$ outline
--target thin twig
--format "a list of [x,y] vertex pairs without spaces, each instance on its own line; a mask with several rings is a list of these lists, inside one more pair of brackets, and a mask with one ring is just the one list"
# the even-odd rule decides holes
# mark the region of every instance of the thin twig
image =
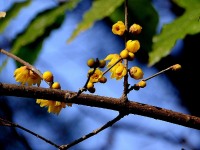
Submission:
[[119,62],[124,59],[121,58],[115,62],[112,66],[103,72],[103,76],[105,74],[112,68]]
[[7,120],[0,118],[0,124],[10,127],[16,127],[21,129],[39,138],[56,147],[57,148],[61,147],[60,146],[43,137],[25,128],[19,125]]
[[142,80],[145,81],[146,81],[160,74],[172,69],[174,67],[172,66],[171,66],[167,68],[149,77],[145,79]]
[[[29,68],[35,73],[40,76],[41,79],[43,79],[43,74],[37,69],[33,66],[27,62],[23,60],[15,55],[5,50],[0,48],[0,52],[7,55],[8,56],[14,59],[19,62],[25,66],[31,67]],[[51,88],[52,84],[51,82],[48,82],[44,80]]]
[[[165,72],[169,70],[173,70],[173,67],[176,65],[172,65],[174,66],[171,66],[153,75],[145,79],[142,79],[142,81],[146,81],[152,78],[158,76],[156,75],[160,75],[160,74]],[[128,89],[128,93],[133,90],[138,90],[141,88],[136,84],[135,84]]]
[[[127,40],[128,26],[128,10],[127,5],[128,7],[128,1],[126,0],[124,1],[125,15],[125,26],[126,28],[124,37],[125,39],[124,38],[125,46],[126,47]],[[124,87],[123,96],[122,97],[125,102],[127,100],[128,86],[129,86],[128,81],[128,72],[124,77]],[[124,64],[126,68],[127,70],[128,68],[128,60],[126,59],[124,59]]]
[[71,143],[64,145],[60,146],[59,149],[60,150],[65,150],[85,140],[97,134],[103,130],[111,126],[116,122],[118,121],[126,115],[128,114],[123,112],[122,113],[120,112],[118,116],[112,120],[108,122],[103,126],[99,128],[84,136],[76,140]]

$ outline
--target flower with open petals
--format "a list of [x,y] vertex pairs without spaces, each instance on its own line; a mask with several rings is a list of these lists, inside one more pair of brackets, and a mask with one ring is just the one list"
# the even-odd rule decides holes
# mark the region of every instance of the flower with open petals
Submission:
[[53,112],[54,114],[57,113],[57,117],[58,116],[62,108],[66,108],[66,106],[64,105],[72,106],[72,103],[67,103],[56,101],[45,100],[41,99],[37,99],[36,103],[40,104],[40,107],[45,107],[43,106],[48,107],[48,111],[49,113]]
[[[116,54],[111,54],[107,56],[104,60],[108,61],[106,60],[112,60],[108,63],[107,68],[109,68],[121,58],[120,55]],[[122,61],[121,60],[121,62],[122,62]]]
[[30,87],[33,83],[34,86],[37,82],[37,84],[39,88],[42,79],[28,67],[27,66],[23,66],[21,67],[16,69],[14,73],[15,80],[18,82],[22,83],[23,86],[26,82],[27,82]]
[[[96,69],[93,75],[91,75],[90,80],[90,82],[94,83],[99,81],[99,77],[100,79],[103,75],[103,72],[97,68]],[[94,69],[90,69],[88,72],[88,75],[87,75],[89,78],[89,74],[93,72]]]
[[111,69],[112,74],[111,75],[111,79],[117,78],[116,79],[117,81],[121,79],[127,74],[127,70],[125,66],[121,63],[116,64],[118,65],[114,65],[116,66]]
[[121,21],[119,21],[113,25],[112,28],[112,32],[115,34],[120,35],[120,36],[124,34],[126,28],[125,27],[124,23]]

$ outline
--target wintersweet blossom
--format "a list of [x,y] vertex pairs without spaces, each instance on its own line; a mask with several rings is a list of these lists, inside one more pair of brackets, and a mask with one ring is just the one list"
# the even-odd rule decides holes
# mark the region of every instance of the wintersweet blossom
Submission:
[[125,66],[121,63],[116,64],[118,65],[114,65],[116,66],[111,69],[112,74],[111,75],[111,79],[117,78],[116,79],[117,81],[121,79],[127,74],[127,70]]
[[67,103],[56,101],[45,100],[41,99],[37,99],[36,103],[41,105],[39,106],[41,107],[45,107],[43,106],[48,107],[48,111],[49,113],[53,112],[54,114],[57,113],[57,117],[58,116],[62,108],[66,108],[66,105],[70,106],[71,108],[72,104],[73,103]]
[[42,78],[41,80],[40,76],[35,73],[31,70],[30,69],[30,68],[26,66],[22,66],[22,67],[16,69],[14,73],[15,80],[18,82],[22,83],[23,86],[26,82],[27,82],[30,87],[33,83],[34,86],[37,82],[37,84],[39,88]]
[[112,28],[112,32],[115,34],[120,35],[120,36],[124,34],[126,28],[123,22],[121,21],[119,21],[113,25]]
[[[107,68],[109,68],[121,58],[120,55],[116,54],[111,54],[107,56],[104,60],[107,60],[105,61],[110,60],[112,60],[108,63]],[[121,62],[122,62],[122,61],[121,60]],[[111,71],[110,70],[110,72],[111,72]]]
[[[99,81],[99,77],[100,79],[103,75],[103,72],[97,68],[96,69],[93,75],[91,75],[90,80],[90,82],[94,83]],[[88,75],[87,75],[89,78],[89,73],[92,73],[94,69],[90,69],[88,72]]]

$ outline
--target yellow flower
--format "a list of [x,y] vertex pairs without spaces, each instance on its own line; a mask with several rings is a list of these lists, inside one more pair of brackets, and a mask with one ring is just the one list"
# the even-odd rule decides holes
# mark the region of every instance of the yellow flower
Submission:
[[58,116],[62,108],[66,108],[66,106],[64,105],[72,106],[72,103],[67,103],[56,101],[45,100],[41,99],[37,99],[36,103],[40,104],[40,107],[45,107],[43,106],[48,107],[48,111],[49,113],[53,112],[54,114],[57,113],[57,117]]
[[[108,63],[107,68],[109,68],[116,62],[121,58],[120,55],[116,54],[111,54],[107,56],[104,60],[107,60],[105,61],[110,60],[112,60]],[[121,62],[122,62],[122,61],[121,60]],[[119,61],[119,63],[120,63],[120,62]],[[110,72],[111,72],[111,71],[110,70]]]
[[112,32],[115,34],[120,35],[120,36],[124,34],[126,28],[125,27],[124,23],[121,21],[119,21],[113,25],[112,28]]
[[126,45],[126,49],[130,52],[134,53],[138,51],[140,47],[140,44],[138,40],[132,40],[134,41],[130,40],[128,41],[127,41]]
[[[98,82],[99,81],[99,77],[100,78],[103,76],[103,72],[97,68],[96,69],[94,73],[90,78],[90,82],[95,83],[93,82]],[[94,69],[91,69],[88,71],[88,75],[87,75],[89,78],[89,73],[92,73]]]
[[122,63],[118,63],[118,64],[114,66],[111,70],[112,74],[111,75],[111,79],[117,78],[116,79],[117,81],[121,79],[127,74],[127,70],[123,64]]
[[18,82],[22,83],[23,86],[26,82],[27,82],[30,87],[33,83],[34,86],[37,82],[37,84],[39,88],[42,79],[28,67],[27,66],[23,66],[21,67],[16,69],[14,73],[15,80]]

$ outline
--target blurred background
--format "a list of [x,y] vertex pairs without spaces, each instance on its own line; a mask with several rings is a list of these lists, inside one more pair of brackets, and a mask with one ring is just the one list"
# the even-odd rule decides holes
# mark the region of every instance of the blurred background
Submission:
[[[50,70],[54,75],[54,81],[60,83],[63,90],[76,91],[86,83],[88,68],[86,63],[88,59],[93,58],[105,59],[107,55],[121,52],[125,46],[123,38],[112,33],[111,29],[113,24],[119,20],[124,21],[124,8],[123,1],[117,0],[113,5],[109,5],[114,0],[84,0],[80,1],[72,0],[65,3],[55,0],[34,0],[30,1],[10,0],[0,0],[0,11],[7,11],[6,17],[0,20],[0,47],[13,53],[31,63],[43,73]],[[198,91],[199,82],[197,73],[199,54],[198,56],[200,33],[200,24],[198,21],[200,14],[192,5],[200,6],[199,2],[195,0],[189,4],[183,0],[179,3],[169,0],[128,0],[129,24],[137,23],[141,25],[143,29],[140,35],[130,36],[129,39],[138,39],[141,44],[141,48],[135,55],[136,57],[134,61],[129,63],[129,67],[136,66],[140,67],[144,73],[144,78],[151,76],[159,71],[177,63],[182,65],[182,69],[180,73],[167,72],[147,81],[147,87],[138,91],[132,91],[127,97],[132,101],[143,103],[168,109],[175,111],[200,117]],[[59,116],[47,112],[47,108],[42,108],[37,104],[35,99],[3,96],[0,96],[0,117],[18,124],[46,138],[59,145],[63,145],[71,142],[102,126],[119,114],[115,111],[78,105],[74,105],[61,110]],[[70,148],[74,150],[135,150],[139,149],[146,150],[151,150],[160,149],[164,150],[173,149],[200,150],[200,131],[166,122],[136,115],[130,115],[125,117],[111,127],[88,139]],[[5,150],[31,149],[36,150],[55,150],[55,147],[32,135],[22,130],[15,128],[11,128],[0,125],[0,149]],[[123,90],[123,80],[117,81],[114,79],[110,80],[110,72],[106,76],[108,80],[106,84],[95,84],[96,91],[95,95],[107,96],[117,98],[121,97]],[[0,52],[0,82],[5,83],[18,84],[13,77],[14,70],[21,65]],[[99,5],[91,16],[91,13],[88,18],[83,15],[90,10],[95,2]],[[129,82],[132,86],[139,81],[129,78]],[[78,27],[80,34],[76,36],[73,31]],[[166,52],[156,52],[159,46]],[[49,88],[46,83],[42,82],[41,87]],[[90,20],[91,24],[86,21],[84,24],[83,18]],[[171,26],[174,27],[167,31],[165,30]],[[68,10],[63,9],[64,5]],[[72,34],[75,38],[72,41]],[[83,25],[78,25],[81,21]],[[66,42],[71,38],[71,42]],[[99,10],[102,16],[98,14]]]

